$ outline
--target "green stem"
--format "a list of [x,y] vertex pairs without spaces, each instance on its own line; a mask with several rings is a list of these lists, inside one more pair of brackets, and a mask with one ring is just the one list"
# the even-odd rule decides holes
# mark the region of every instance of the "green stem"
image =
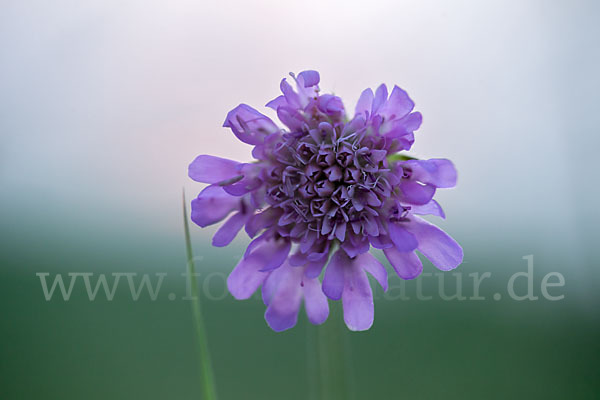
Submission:
[[418,158],[399,153],[394,153],[396,154],[389,155],[387,158],[388,162],[404,161],[413,160],[418,160]]
[[316,336],[317,338],[317,328],[307,321],[306,322],[306,343],[307,365],[307,382],[308,391],[307,400],[319,400],[320,398],[319,391],[320,373],[317,343]]
[[347,400],[353,397],[352,389],[352,382],[353,377],[349,374],[353,371],[348,364],[353,362],[351,355],[346,351],[345,338],[346,333],[343,321],[343,315],[341,301],[332,301],[330,304],[330,316],[328,322],[318,327],[318,342],[317,347],[319,355],[319,360],[321,400]]
[[217,398],[212,367],[209,350],[205,326],[201,308],[200,299],[196,275],[188,222],[185,194],[183,191],[183,214],[187,261],[187,267],[189,279],[191,287],[192,306],[197,342],[197,349],[199,354],[200,364],[200,378],[204,400],[216,400]]
[[353,359],[353,351],[352,346],[350,340],[350,332],[346,328],[343,317],[339,323],[342,327],[342,338],[344,350],[345,357],[345,361],[344,365],[345,369],[345,387],[347,391],[347,395],[346,400],[352,400],[356,399],[356,388],[355,371]]

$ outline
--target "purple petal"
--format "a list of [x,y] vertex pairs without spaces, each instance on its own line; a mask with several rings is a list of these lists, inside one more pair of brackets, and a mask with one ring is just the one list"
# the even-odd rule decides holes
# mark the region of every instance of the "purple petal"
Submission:
[[369,236],[369,239],[370,243],[374,248],[381,249],[389,248],[394,246],[393,242],[389,239],[389,237],[382,235],[378,235],[380,236]]
[[278,107],[276,111],[277,111],[277,115],[281,122],[287,126],[291,131],[301,130],[305,122],[300,114],[296,111],[295,111],[290,107]]
[[394,86],[389,98],[385,104],[379,109],[378,114],[382,116],[387,120],[396,119],[400,119],[406,116],[414,108],[414,104],[406,92],[397,86]]
[[318,97],[318,106],[320,110],[328,114],[332,114],[337,113],[344,111],[343,101],[337,96],[332,95],[328,94],[325,94]]
[[360,114],[365,115],[371,112],[374,95],[371,89],[369,88],[364,90],[361,94],[356,106],[355,111],[355,116]]
[[369,329],[372,325],[374,316],[374,308],[372,292],[367,276],[364,270],[355,263],[348,265],[346,269],[345,284],[342,296],[342,300],[344,315],[344,320],[349,329],[353,331],[361,331]]
[[360,237],[360,239],[351,236],[349,240],[344,241],[341,245],[342,249],[347,253],[349,257],[355,257],[363,253],[367,252],[370,248],[370,244],[368,238],[364,237]]
[[396,272],[399,277],[406,280],[413,279],[420,275],[423,269],[421,261],[415,252],[400,252],[394,246],[383,250],[386,257]]
[[320,80],[320,77],[318,72],[313,70],[305,70],[307,71],[303,71],[298,74],[298,79],[302,81],[305,88],[308,87],[314,86],[318,84]]
[[328,260],[328,255],[324,255],[320,260],[314,261],[307,263],[305,269],[305,276],[309,278],[314,278],[318,277],[321,273],[323,269],[323,268]]
[[261,290],[262,297],[264,304],[268,306],[281,281],[287,278],[287,274],[286,269],[282,268],[278,268],[268,274],[268,276],[265,280],[262,285]]
[[317,239],[317,235],[316,232],[312,231],[308,231],[306,237],[300,241],[300,250],[305,253],[309,251],[312,246],[313,246],[316,239]]
[[416,237],[412,233],[408,232],[405,228],[394,222],[390,221],[388,224],[388,230],[389,236],[395,246],[399,251],[406,252],[415,250],[417,248],[418,244]]
[[401,122],[404,128],[407,132],[412,132],[418,129],[422,123],[422,114],[419,112],[415,112],[410,114],[401,120]]
[[[257,254],[259,251],[265,262],[265,266],[263,267],[262,271],[269,271],[277,268],[281,266],[286,259],[289,253],[291,247],[291,243],[289,240],[279,239],[281,240],[265,242],[265,246],[261,247],[262,248],[256,250]],[[254,255],[256,253],[252,253],[250,257]]]
[[384,104],[387,99],[388,93],[387,88],[385,84],[382,84],[377,88],[373,102],[372,109],[372,114],[377,114],[380,107]]
[[246,194],[259,188],[263,183],[259,178],[255,177],[244,177],[240,181],[230,184],[223,186],[225,191],[230,194],[234,196],[242,196]]
[[301,266],[305,265],[308,261],[307,254],[297,251],[297,252],[291,255],[288,260],[290,265],[294,267]]
[[286,239],[273,240],[273,235],[271,231],[266,231],[261,235],[250,243],[247,248],[243,257],[245,258],[256,257],[263,259],[264,267],[265,271],[271,270],[279,267],[286,259],[292,244]]
[[422,116],[419,112],[415,112],[399,120],[394,120],[385,122],[383,127],[380,129],[380,133],[391,139],[395,138],[404,140],[410,143],[414,142],[414,137],[412,133],[419,128],[422,122]]
[[336,227],[335,234],[336,238],[340,240],[340,242],[343,242],[345,238],[346,232],[346,223],[344,222],[339,222]]
[[326,269],[323,281],[323,291],[327,297],[333,300],[339,300],[342,296],[344,288],[344,270],[349,264],[350,260],[343,250],[338,250],[333,256]]
[[363,225],[364,229],[368,235],[373,236],[378,236],[379,234],[379,228],[375,218],[370,215],[365,218]]
[[235,237],[248,219],[249,215],[239,212],[230,217],[220,228],[213,237],[212,244],[216,247],[223,247],[228,245]]
[[271,134],[279,131],[279,128],[275,125],[271,119],[246,104],[240,104],[228,113],[225,121],[223,127],[229,127],[238,138],[243,142],[253,145],[257,145],[263,143],[265,137]]
[[213,184],[232,179],[240,175],[240,171],[242,164],[235,161],[208,155],[200,155],[189,165],[188,174],[190,178],[198,182]]
[[445,219],[445,214],[442,208],[439,203],[435,200],[431,200],[430,202],[424,205],[417,205],[411,206],[411,213],[419,215],[431,215],[438,216]]
[[306,313],[310,322],[317,325],[323,323],[327,318],[329,314],[328,300],[322,290],[321,285],[318,279],[314,278],[313,279],[309,278],[304,275],[303,282],[304,301]]
[[284,77],[280,84],[280,88],[288,103],[291,108],[297,109],[301,107],[301,103],[299,95],[293,90],[292,86],[291,86]]
[[402,201],[410,204],[421,205],[426,204],[432,199],[434,195],[436,190],[435,186],[427,184],[424,185],[413,180],[403,179],[400,185],[400,189],[402,193]]
[[282,267],[286,275],[279,283],[269,302],[269,304],[265,313],[265,318],[268,324],[274,331],[278,332],[286,330],[296,325],[299,310],[302,297],[302,270],[297,268],[292,268],[287,264]]
[[312,250],[308,252],[307,259],[312,262],[319,261],[321,261],[324,257],[328,256],[329,252],[330,242],[326,241],[323,245],[323,242],[315,244],[312,248]]
[[371,149],[370,152],[371,156],[371,160],[375,163],[377,163],[383,160],[387,155],[387,150],[381,150]]
[[387,271],[383,265],[370,253],[364,253],[355,258],[355,263],[371,274],[377,281],[386,292],[388,288]]
[[258,213],[249,218],[248,222],[246,225],[245,229],[248,235],[252,238],[261,230],[269,227],[275,224],[275,223],[281,214],[281,210],[271,207],[270,207],[259,213]]
[[412,222],[409,226],[410,231],[416,236],[419,244],[417,249],[423,254],[439,269],[445,271],[454,269],[463,261],[463,251],[460,245],[453,239],[439,228],[418,217],[414,216]]
[[254,257],[250,256],[241,260],[227,278],[227,286],[229,291],[233,297],[239,300],[248,299],[254,293],[267,277],[268,273],[259,271],[264,265],[264,261],[259,257]]
[[457,176],[456,170],[452,162],[446,159],[431,159],[429,160],[411,160],[407,161],[402,164],[408,166],[412,171],[411,178],[419,181],[423,183],[430,184],[440,188],[450,188],[456,186]]
[[348,134],[353,133],[363,128],[364,128],[366,121],[365,117],[360,115],[357,115],[350,121],[346,124],[345,125],[342,131],[342,136],[344,136]]
[[191,203],[191,218],[193,222],[202,227],[208,226],[220,221],[228,215],[232,211],[238,208],[241,203],[240,199],[232,196],[225,192],[222,187],[213,185],[205,188]]
[[398,149],[401,150],[410,150],[410,149],[414,143],[414,133],[410,133],[405,136],[396,139],[398,142]]
[[246,258],[262,245],[272,236],[269,231],[266,231],[258,237],[252,240],[248,246],[247,247],[243,256],[245,258]]
[[287,99],[286,101],[285,96],[281,95],[280,95],[266,104],[265,106],[271,108],[275,110],[282,106],[288,106]]

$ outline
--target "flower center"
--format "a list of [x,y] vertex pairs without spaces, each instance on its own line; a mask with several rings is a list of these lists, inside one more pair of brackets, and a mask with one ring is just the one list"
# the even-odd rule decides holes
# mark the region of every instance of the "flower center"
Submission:
[[[388,199],[390,186],[386,178],[388,172],[383,139],[365,134],[365,129],[347,132],[343,124],[332,125],[328,123],[320,123],[318,128],[310,130],[302,135],[295,133],[284,133],[275,148],[274,155],[269,161],[272,165],[267,177],[267,202],[273,207],[281,209],[283,213],[278,225],[293,237],[310,229],[330,240],[337,238],[343,242],[348,227],[356,235],[372,234],[377,227],[375,220],[379,215],[377,209]],[[304,229],[298,229],[297,224],[304,224]]]

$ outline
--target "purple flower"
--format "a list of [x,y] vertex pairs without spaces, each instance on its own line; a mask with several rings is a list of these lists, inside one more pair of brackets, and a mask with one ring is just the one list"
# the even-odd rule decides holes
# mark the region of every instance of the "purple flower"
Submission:
[[[209,184],[192,203],[192,220],[203,228],[229,217],[213,237],[213,246],[227,246],[243,227],[253,240],[228,279],[228,289],[236,299],[248,299],[261,285],[267,323],[275,332],[289,329],[296,324],[300,304],[304,302],[308,319],[315,324],[325,322],[329,312],[327,299],[342,300],[345,321],[350,330],[368,330],[373,322],[373,298],[367,275],[371,274],[383,288],[387,291],[387,270],[369,251],[371,247],[382,250],[396,272],[402,279],[413,279],[422,272],[422,264],[415,251],[419,251],[441,270],[452,270],[462,262],[463,254],[461,247],[443,231],[423,219],[419,215],[445,216],[441,207],[433,198],[437,189],[456,186],[456,172],[452,163],[444,159],[416,160],[397,153],[410,149],[422,120],[421,113],[413,112],[414,104],[405,91],[395,86],[389,95],[385,84],[374,92],[368,88],[361,95],[352,118],[348,117],[340,98],[330,94],[321,94],[318,85],[320,79],[317,71],[305,71],[293,77],[295,88],[284,78],[280,85],[282,95],[268,103],[287,129],[282,129],[266,116],[247,105],[241,104],[228,113],[224,124],[242,141],[253,146],[253,163],[242,163],[207,155],[199,155],[189,166],[189,176],[194,180]],[[322,283],[319,278],[325,268]]]

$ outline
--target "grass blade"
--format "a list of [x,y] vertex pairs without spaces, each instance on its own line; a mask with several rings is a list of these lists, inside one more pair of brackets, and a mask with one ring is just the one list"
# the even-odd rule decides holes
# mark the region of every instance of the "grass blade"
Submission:
[[187,267],[191,288],[193,316],[195,327],[200,364],[200,377],[203,396],[203,400],[216,400],[217,398],[212,367],[208,345],[205,326],[201,308],[199,292],[195,270],[194,259],[191,243],[186,203],[185,193],[184,191],[182,196],[183,202],[183,217],[185,238],[187,262]]

